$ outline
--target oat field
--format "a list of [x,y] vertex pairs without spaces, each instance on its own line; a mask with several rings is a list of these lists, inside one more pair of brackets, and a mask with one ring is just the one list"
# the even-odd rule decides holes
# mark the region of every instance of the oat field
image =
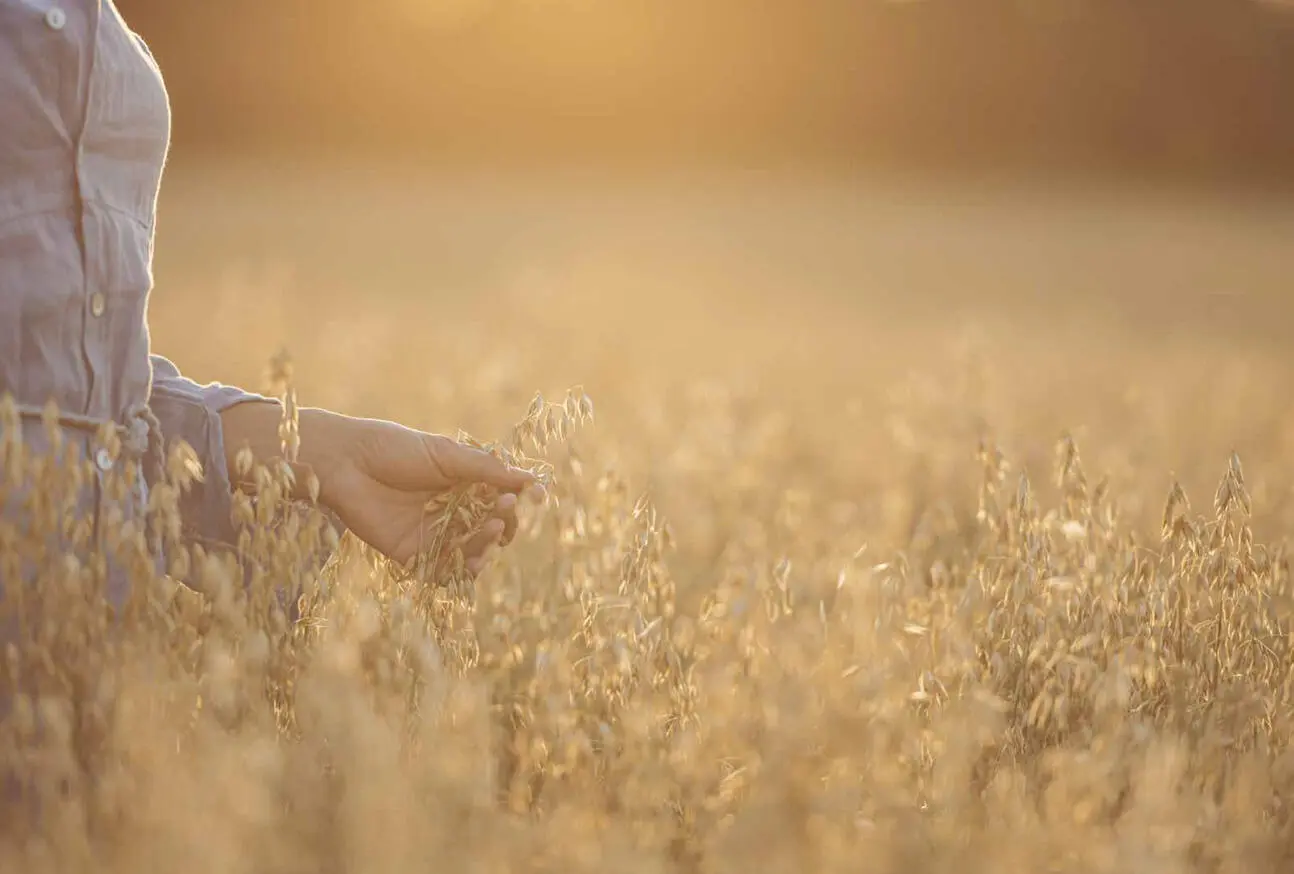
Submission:
[[[524,508],[521,533],[474,584],[425,585],[389,572],[348,539],[325,566],[334,536],[308,508],[282,506],[269,471],[259,503],[244,505],[248,591],[222,560],[172,548],[170,571],[204,590],[199,597],[149,569],[139,531],[116,532],[120,557],[136,564],[138,596],[121,627],[92,608],[98,565],[44,553],[40,593],[5,607],[44,615],[5,656],[4,681],[24,688],[0,733],[4,764],[35,792],[0,825],[0,870],[19,872],[831,872],[1270,872],[1294,862],[1294,594],[1285,539],[1294,529],[1294,205],[1055,189],[1048,193],[734,175],[606,185],[585,177],[545,181],[290,167],[180,165],[162,197],[153,344],[195,377],[265,388],[265,363],[284,345],[292,352],[299,401],[517,445],[552,466],[551,502]],[[1,438],[6,477],[39,476],[48,525],[71,473],[27,463]],[[291,622],[273,589],[299,591],[303,621]]]

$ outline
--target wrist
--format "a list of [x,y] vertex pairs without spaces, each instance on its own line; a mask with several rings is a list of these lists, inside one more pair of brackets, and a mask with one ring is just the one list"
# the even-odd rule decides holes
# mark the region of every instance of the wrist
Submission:
[[[349,455],[348,448],[354,441],[360,420],[321,408],[306,408],[299,410],[298,417],[300,442],[297,462],[303,469],[301,473],[305,478],[312,474],[318,482],[318,500],[321,505],[331,508],[337,472],[344,466]],[[301,480],[298,484],[303,493],[307,492],[307,483]]]
[[[296,478],[293,498],[306,499],[311,496],[309,481],[312,474],[319,482],[318,500],[327,506],[331,496],[331,484],[348,455],[348,447],[353,444],[357,420],[324,409],[306,408],[298,411],[299,439],[298,457],[293,467]],[[265,464],[284,457],[279,430],[284,408],[276,401],[238,404],[220,412],[231,483],[237,489],[249,489],[254,484],[244,481],[237,473],[240,452],[249,449],[255,462]]]

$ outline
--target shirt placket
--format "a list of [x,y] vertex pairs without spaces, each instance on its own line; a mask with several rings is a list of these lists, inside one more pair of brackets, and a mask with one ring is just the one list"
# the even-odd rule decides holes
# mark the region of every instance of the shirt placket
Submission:
[[86,76],[76,141],[76,196],[83,271],[81,345],[88,383],[83,414],[92,415],[103,412],[96,409],[96,399],[102,395],[100,384],[102,363],[103,321],[107,306],[102,276],[96,268],[97,260],[94,256],[99,247],[96,223],[89,207],[87,193],[90,188],[87,166],[86,144],[94,121],[94,108],[98,95],[99,35],[101,12],[101,0],[89,0],[87,4],[89,17]]
[[[101,0],[78,0],[86,3],[88,16],[86,70],[76,140],[76,198],[83,271],[81,344],[88,382],[83,415],[108,418],[113,412],[102,408],[104,370],[106,362],[105,346],[112,340],[107,334],[107,303],[101,255],[103,248],[101,223],[91,205],[92,181],[89,176],[86,146],[95,125],[95,108],[103,86],[98,71],[102,62],[100,55]],[[95,513],[95,538],[100,547],[105,546],[102,525],[109,498],[105,480],[117,461],[107,449],[92,439],[86,442],[95,471],[92,501]],[[56,8],[46,15],[60,11]]]

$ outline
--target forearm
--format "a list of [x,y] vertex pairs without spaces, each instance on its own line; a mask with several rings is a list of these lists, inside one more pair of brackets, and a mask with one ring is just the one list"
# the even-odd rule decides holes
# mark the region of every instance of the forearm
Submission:
[[[233,405],[220,413],[227,464],[232,486],[246,490],[250,485],[239,473],[238,456],[245,449],[250,450],[254,463],[264,465],[285,457],[279,432],[283,407],[277,403],[252,402]],[[294,499],[304,500],[310,497],[309,483],[312,475],[320,481],[344,453],[344,449],[360,420],[324,409],[306,408],[299,410],[300,443],[296,462],[292,465],[295,476]]]

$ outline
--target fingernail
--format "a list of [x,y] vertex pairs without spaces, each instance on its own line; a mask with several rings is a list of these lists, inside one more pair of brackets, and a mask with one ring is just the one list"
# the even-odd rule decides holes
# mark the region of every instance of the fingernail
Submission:
[[470,559],[466,562],[466,567],[469,573],[473,576],[479,575],[483,565],[483,559],[478,557]]

